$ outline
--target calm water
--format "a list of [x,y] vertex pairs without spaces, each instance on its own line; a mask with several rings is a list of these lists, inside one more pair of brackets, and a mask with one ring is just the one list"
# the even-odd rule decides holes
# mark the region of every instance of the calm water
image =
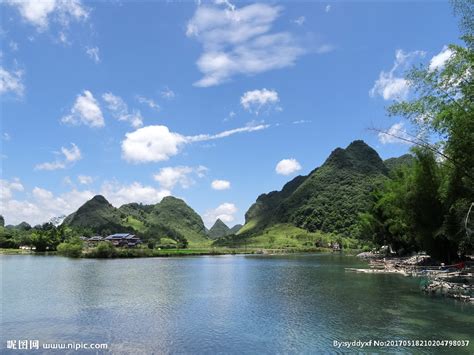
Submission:
[[[108,343],[113,353],[134,354],[169,353],[302,353],[335,352],[332,340],[441,339],[474,339],[474,306],[447,300],[423,296],[418,289],[419,280],[391,275],[370,275],[345,272],[343,268],[364,265],[355,258],[332,255],[301,255],[297,256],[240,256],[95,260],[32,256],[1,256],[1,353],[10,339],[37,339],[41,342],[85,342]],[[446,353],[474,353],[473,344],[467,348],[445,349]],[[417,353],[440,351],[432,348],[412,349],[404,350]],[[394,349],[370,348],[365,351],[389,351]]]

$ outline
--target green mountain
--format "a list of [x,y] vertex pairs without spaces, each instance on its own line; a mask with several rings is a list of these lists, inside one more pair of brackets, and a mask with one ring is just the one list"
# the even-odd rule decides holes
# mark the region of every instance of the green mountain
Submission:
[[345,237],[352,237],[357,235],[357,224],[360,213],[368,210],[371,203],[370,193],[387,177],[389,171],[375,150],[362,141],[358,140],[353,142],[344,149],[338,148],[333,151],[321,167],[314,169],[308,176],[298,176],[286,184],[281,191],[276,191],[260,195],[255,203],[250,207],[245,216],[246,223],[237,234],[238,239],[253,237],[275,229],[274,226],[281,224],[288,225],[285,229],[301,234],[318,232],[333,233]]
[[239,230],[244,226],[240,224],[238,224],[234,225],[231,229],[230,227],[229,234],[235,234],[239,232]]
[[414,159],[413,155],[409,154],[404,154],[403,156],[386,159],[384,162],[385,166],[388,168],[390,173],[394,171],[403,166],[409,166],[414,163]]
[[182,200],[170,196],[164,198],[161,202],[154,205],[147,205],[132,203],[116,208],[109,203],[103,196],[97,195],[88,201],[75,212],[65,218],[63,224],[72,228],[86,231],[90,233],[105,234],[123,232],[132,232],[147,240],[151,239],[158,240],[165,238],[196,245],[209,243],[201,217]]
[[209,229],[208,234],[209,238],[213,239],[217,239],[224,236],[228,235],[230,232],[230,228],[223,222],[219,219],[217,219],[213,226]]

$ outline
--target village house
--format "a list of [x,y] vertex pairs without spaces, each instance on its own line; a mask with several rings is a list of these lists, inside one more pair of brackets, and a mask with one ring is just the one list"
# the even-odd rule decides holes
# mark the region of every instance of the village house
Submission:
[[143,242],[139,238],[132,234],[126,233],[117,233],[112,235],[110,235],[103,239],[110,242],[115,246],[124,247],[133,247]]

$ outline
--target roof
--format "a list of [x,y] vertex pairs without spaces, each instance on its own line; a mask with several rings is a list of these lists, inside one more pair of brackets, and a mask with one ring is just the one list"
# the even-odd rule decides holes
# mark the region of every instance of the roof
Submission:
[[102,240],[104,239],[100,236],[95,236],[90,238],[87,240],[94,241],[98,240]]
[[124,238],[130,235],[130,233],[117,233],[115,234],[110,235],[107,237],[118,238]]
[[117,240],[128,239],[132,239],[136,238],[136,236],[132,234],[126,233],[119,233],[111,235],[110,235],[104,239],[109,240]]

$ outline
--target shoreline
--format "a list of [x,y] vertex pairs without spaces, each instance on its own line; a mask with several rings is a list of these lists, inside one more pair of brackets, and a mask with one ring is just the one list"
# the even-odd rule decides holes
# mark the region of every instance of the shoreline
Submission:
[[282,249],[260,248],[217,248],[213,249],[201,248],[175,249],[163,249],[159,250],[155,249],[117,249],[118,255],[103,257],[93,256],[89,256],[90,251],[86,250],[78,257],[72,257],[63,255],[55,251],[36,252],[31,250],[11,249],[0,248],[0,255],[23,255],[46,256],[57,256],[68,257],[76,259],[122,259],[139,258],[164,257],[208,256],[239,255],[265,255],[269,256],[280,255],[306,254],[319,253],[330,253],[347,256],[355,256],[359,250],[355,249],[348,249],[347,252],[334,252],[328,248],[292,248]]

